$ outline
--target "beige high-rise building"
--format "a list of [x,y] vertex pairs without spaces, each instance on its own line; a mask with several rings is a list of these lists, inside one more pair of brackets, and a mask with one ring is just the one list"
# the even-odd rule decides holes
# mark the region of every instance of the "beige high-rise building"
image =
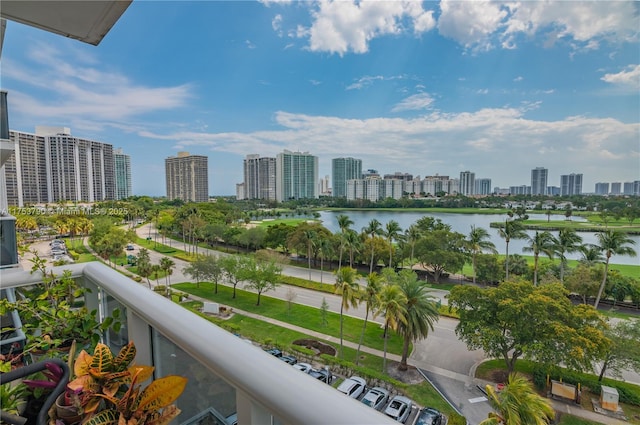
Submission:
[[188,202],[208,202],[208,157],[201,155],[191,155],[187,152],[179,152],[176,157],[168,157],[165,160],[167,198],[170,200],[178,199]]

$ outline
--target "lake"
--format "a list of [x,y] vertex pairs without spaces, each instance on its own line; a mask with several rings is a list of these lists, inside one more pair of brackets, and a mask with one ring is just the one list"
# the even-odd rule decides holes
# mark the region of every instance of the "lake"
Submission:
[[[345,211],[320,211],[320,219],[325,227],[334,233],[339,231],[337,216],[345,214],[355,223],[350,227],[354,230],[359,231],[369,223],[374,218],[381,222],[383,227],[391,220],[396,220],[404,231],[422,217],[428,216],[440,219],[444,223],[450,225],[452,230],[468,236],[472,225],[486,229],[499,254],[505,254],[505,242],[498,234],[498,229],[490,228],[490,222],[504,221],[509,217],[505,214],[467,214],[445,213],[431,213],[404,211],[378,211],[374,210],[362,211],[343,210]],[[528,243],[524,240],[511,240],[509,246],[509,254],[532,255],[522,250]],[[640,256],[633,257],[614,255],[611,260],[611,264],[619,264],[640,265]],[[597,244],[596,232],[577,232],[582,238],[584,244]],[[633,247],[636,252],[640,252],[640,235],[629,235],[635,242]],[[534,220],[547,220],[547,216],[543,214],[530,214],[529,219]],[[551,221],[562,221],[566,219],[563,215],[551,215]],[[580,259],[581,255],[577,253],[566,254],[568,259]],[[586,221],[584,217],[572,217],[572,221]],[[528,236],[533,236],[535,231],[527,229]],[[557,236],[557,231],[550,232]]]

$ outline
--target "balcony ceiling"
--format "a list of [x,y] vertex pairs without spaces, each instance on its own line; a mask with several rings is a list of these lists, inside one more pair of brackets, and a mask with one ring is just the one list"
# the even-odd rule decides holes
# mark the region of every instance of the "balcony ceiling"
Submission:
[[37,0],[3,0],[0,9],[0,16],[5,19],[10,20],[35,27],[94,45],[98,45],[128,7],[133,0],[103,0],[81,1]]

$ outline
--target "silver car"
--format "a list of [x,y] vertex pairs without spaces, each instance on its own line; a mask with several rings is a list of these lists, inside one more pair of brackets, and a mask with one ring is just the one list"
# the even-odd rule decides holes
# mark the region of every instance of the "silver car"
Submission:
[[412,401],[406,397],[397,395],[391,399],[391,401],[384,412],[385,414],[398,422],[402,423],[406,422],[408,418],[412,408]]
[[310,373],[313,368],[311,367],[313,366],[307,363],[297,363],[293,365],[293,367],[304,372],[305,373]]
[[381,411],[387,402],[389,398],[389,393],[386,389],[379,387],[374,387],[369,390],[364,396],[361,401],[368,406],[373,408],[379,411]]
[[339,385],[337,389],[341,392],[355,399],[357,399],[363,394],[366,389],[366,382],[363,378],[355,376],[346,379]]

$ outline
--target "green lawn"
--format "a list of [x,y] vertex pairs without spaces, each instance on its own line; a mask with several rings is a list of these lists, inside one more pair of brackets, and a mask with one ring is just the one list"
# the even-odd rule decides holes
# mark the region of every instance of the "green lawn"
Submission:
[[[327,312],[327,326],[323,326],[319,306],[316,308],[293,303],[289,312],[285,301],[262,295],[260,306],[256,306],[257,294],[237,289],[237,299],[232,299],[232,288],[222,285],[218,285],[218,294],[213,294],[213,283],[201,283],[198,289],[195,283],[180,283],[171,286],[179,290],[235,308],[261,315],[339,338],[340,320],[340,314]],[[383,351],[384,340],[382,338],[382,329],[378,323],[368,322],[363,345]],[[345,316],[343,336],[344,340],[358,343],[364,320]],[[389,353],[401,354],[402,346],[402,339],[392,332],[387,342]]]
[[279,219],[271,219],[261,220],[256,226],[266,228],[276,225],[281,224],[296,226],[301,223],[309,221],[318,221],[311,218],[281,218]]

